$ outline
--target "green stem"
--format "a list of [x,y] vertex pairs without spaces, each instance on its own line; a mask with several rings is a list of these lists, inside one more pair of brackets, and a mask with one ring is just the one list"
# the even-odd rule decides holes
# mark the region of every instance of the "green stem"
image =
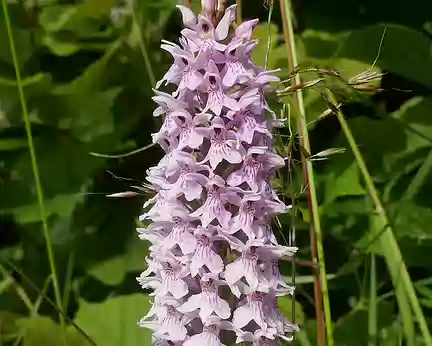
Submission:
[[[28,323],[25,323],[20,329],[18,333],[14,343],[13,346],[19,346],[28,329]],[[32,310],[30,311],[30,315],[29,319],[32,319],[37,316],[39,308],[43,301],[43,296],[39,295],[34,305]],[[42,291],[45,295],[49,287],[52,278],[50,275],[45,281]]]
[[271,48],[272,39],[271,34],[271,19],[274,7],[273,0],[271,0],[269,4],[268,20],[267,25],[268,36],[267,47],[266,55],[265,60],[265,68],[267,71],[268,67],[269,61],[269,56]]
[[368,346],[375,346],[377,343],[377,294],[376,271],[376,259],[374,254],[370,254],[370,281],[369,279],[370,286],[369,299],[368,322],[368,327],[369,339]]
[[132,1],[131,4],[132,10],[131,8],[133,23],[133,25],[135,29],[138,36],[138,43],[143,57],[146,70],[152,87],[155,87],[156,83],[156,79],[153,71],[151,61],[145,44],[144,39],[141,28],[139,19],[137,14],[135,1]]
[[[336,113],[338,120],[351,148],[358,166],[361,172],[369,195],[372,200],[379,223],[375,229],[382,234],[379,237],[381,245],[381,251],[383,252],[394,286],[403,323],[408,345],[415,345],[414,333],[414,329],[412,325],[412,320],[411,311],[407,311],[407,304],[410,304],[418,323],[425,342],[425,346],[432,346],[432,338],[424,316],[413,285],[396,239],[391,227],[386,213],[365,162],[342,111],[339,109]],[[335,96],[331,93],[327,93],[332,103],[336,103]]]
[[237,22],[238,24],[242,23],[242,0],[236,0],[237,8]]
[[60,291],[59,282],[57,275],[54,254],[51,237],[48,227],[46,216],[43,191],[39,173],[38,163],[33,141],[30,121],[22,83],[21,75],[19,67],[15,44],[6,0],[2,0],[2,5],[9,41],[10,49],[14,66],[16,77],[20,101],[24,119],[29,149],[30,153],[31,163],[33,173],[42,225],[47,251],[50,268],[53,281],[55,300],[60,310],[59,317],[60,322],[63,328],[65,327],[65,323],[62,312],[63,310],[62,303],[62,299]]
[[[318,257],[318,263],[321,289],[324,308],[324,313],[325,321],[327,346],[334,346],[332,323],[326,273],[323,243],[323,236],[319,216],[317,197],[312,162],[302,155],[302,160],[306,178],[306,185],[308,192],[309,206],[312,218],[313,234],[316,238],[316,246]],[[281,8],[284,19],[285,38],[287,47],[288,59],[291,72],[298,65],[293,27],[292,18],[293,14],[289,0],[281,0]],[[295,95],[300,115],[298,119],[298,128],[300,143],[307,152],[311,153],[307,126],[307,122],[305,114],[305,109],[301,89],[295,93]],[[299,73],[293,79],[293,85],[301,85]]]

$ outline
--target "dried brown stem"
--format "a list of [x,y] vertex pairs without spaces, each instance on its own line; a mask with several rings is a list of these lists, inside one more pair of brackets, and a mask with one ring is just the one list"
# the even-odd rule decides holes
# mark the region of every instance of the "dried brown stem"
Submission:
[[186,7],[191,8],[191,0],[185,0],[185,6],[188,6]]
[[[317,324],[317,337],[318,346],[325,346],[325,325],[323,305],[323,297],[322,288],[320,280],[319,271],[314,270],[313,274],[314,276],[314,295]],[[307,158],[303,152],[301,152],[302,164],[304,177],[304,181],[306,188],[306,193],[308,202],[308,206],[311,213],[313,212],[308,173]],[[310,242],[313,267],[318,267],[317,244],[317,237],[313,223],[311,223],[310,230]],[[290,32],[288,28],[287,14],[283,2],[279,0],[281,11],[284,35],[286,43],[292,40],[290,36]],[[288,66],[290,71],[294,71],[296,67],[293,62],[291,48],[289,44],[285,44],[287,51]],[[297,128],[301,147],[305,147],[303,129],[300,119]],[[298,107],[299,105],[299,95],[296,91],[293,96]],[[297,83],[294,77],[291,80],[293,89]]]
[[310,267],[314,269],[319,269],[319,268],[316,263],[313,262],[308,260],[304,260],[286,256],[285,256],[281,258],[281,260],[289,262],[293,262],[301,266]]

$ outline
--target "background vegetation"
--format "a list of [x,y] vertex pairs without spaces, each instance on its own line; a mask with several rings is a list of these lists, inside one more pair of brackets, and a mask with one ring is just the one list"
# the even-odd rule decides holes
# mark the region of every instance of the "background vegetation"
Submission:
[[[160,39],[176,40],[181,28],[180,15],[175,9],[176,0],[136,0],[135,4],[126,1],[104,0],[67,1],[55,0],[3,0],[8,9],[17,55],[13,60],[4,8],[0,13],[0,121],[1,207],[2,215],[0,239],[0,343],[6,345],[90,345],[85,333],[98,345],[111,346],[149,345],[149,333],[134,324],[148,311],[149,299],[134,279],[145,266],[146,244],[136,239],[135,228],[142,205],[148,197],[144,194],[134,198],[110,199],[104,195],[128,190],[144,181],[145,170],[160,159],[162,151],[154,146],[134,155],[118,158],[96,156],[89,153],[120,154],[146,146],[152,141],[150,136],[161,124],[153,116],[152,88],[170,64],[170,57],[159,49]],[[295,212],[281,219],[276,227],[281,243],[294,228],[300,251],[294,273],[290,262],[283,263],[283,273],[298,284],[295,309],[287,299],[280,306],[288,316],[294,315],[302,330],[295,342],[299,345],[317,345],[317,319],[313,302],[313,270],[308,263],[311,257],[309,234],[310,218],[299,159],[302,152],[313,163],[323,240],[335,345],[430,345],[419,328],[421,322],[406,288],[407,278],[401,276],[402,288],[398,291],[399,278],[390,269],[406,264],[429,331],[432,325],[432,5],[425,1],[308,0],[294,2],[297,53],[303,71],[313,66],[340,72],[347,80],[373,67],[371,71],[384,74],[371,89],[356,90],[338,77],[323,73],[300,73],[303,80],[326,79],[304,93],[311,151],[305,153],[296,134],[295,122],[278,136],[278,150],[290,154],[291,179],[274,182],[284,197],[295,202]],[[337,101],[343,101],[342,110],[366,164],[386,213],[386,225],[376,221],[380,216],[351,148],[335,114],[321,115],[330,105],[320,94],[330,89]],[[289,76],[281,13],[276,0],[270,28],[272,41],[268,68],[282,68],[281,78]],[[261,43],[254,55],[254,61],[264,66],[268,35],[268,7],[260,0],[243,0],[242,18],[259,17],[262,21],[255,32]],[[42,222],[18,86],[23,87],[44,197],[46,225]],[[46,249],[47,234],[52,243],[54,261],[49,261]],[[402,254],[400,259],[391,241],[390,233],[395,236]],[[59,284],[56,290],[51,273],[54,264]],[[278,113],[283,105],[273,97],[272,106]],[[296,118],[293,107],[285,107],[291,121]],[[14,65],[21,71],[22,82],[17,81]],[[290,95],[282,101],[292,102]]]

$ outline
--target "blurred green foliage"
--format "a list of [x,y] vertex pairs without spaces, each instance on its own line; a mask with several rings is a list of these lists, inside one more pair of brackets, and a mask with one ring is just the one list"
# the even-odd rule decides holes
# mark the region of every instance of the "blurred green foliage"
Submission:
[[[148,297],[134,280],[145,265],[146,247],[135,235],[136,220],[146,196],[129,199],[108,199],[104,195],[125,190],[144,181],[145,170],[159,160],[162,152],[156,147],[126,158],[112,159],[93,156],[89,153],[114,154],[127,152],[148,144],[160,123],[152,117],[152,75],[159,79],[170,64],[170,58],[159,49],[160,39],[175,40],[181,28],[179,14],[175,10],[176,0],[136,1],[134,7],[127,1],[101,0],[68,1],[52,0],[12,0],[8,2],[30,118],[45,198],[49,228],[53,239],[56,261],[67,314],[99,345],[150,345],[149,333],[135,324],[149,309]],[[348,79],[370,68],[375,59],[374,71],[385,73],[378,85],[384,90],[378,93],[356,92],[330,79],[327,85],[345,98],[343,109],[385,204],[428,322],[432,323],[432,227],[432,34],[430,16],[432,4],[417,0],[409,2],[383,0],[376,3],[359,0],[312,0],[308,2],[294,1],[299,55],[303,67],[320,67],[339,71]],[[0,206],[2,212],[0,257],[3,270],[0,277],[0,338],[5,345],[13,345],[20,334],[24,346],[61,345],[65,337],[70,345],[88,345],[87,341],[70,324],[64,332],[57,323],[58,313],[28,281],[41,290],[50,274],[23,121],[3,13],[0,14],[0,159],[2,184]],[[351,151],[347,150],[315,163],[327,267],[330,274],[329,287],[335,330],[336,346],[368,344],[369,261],[371,253],[382,254],[378,244],[372,240],[374,211]],[[327,107],[318,90],[306,90],[305,97],[313,154],[332,148],[349,148],[335,116],[319,117]],[[378,340],[371,345],[397,345],[403,333],[390,279],[382,258],[377,256]],[[294,223],[301,259],[310,259],[307,205],[301,180],[301,166],[294,164],[294,182],[287,187],[281,182],[276,184],[287,199],[295,198],[300,213],[281,218],[283,235]],[[316,331],[310,268],[297,266],[296,275],[298,285],[295,315],[303,330],[295,343],[302,345],[316,345]],[[288,75],[279,10],[275,5],[269,68],[282,68],[281,78]],[[267,48],[267,24],[258,25],[255,35],[262,40],[253,56],[256,63],[263,65]],[[260,17],[265,23],[267,11],[262,1],[244,7],[244,18]],[[7,275],[13,262],[26,276]],[[291,300],[280,302],[283,311],[292,316]],[[292,276],[290,263],[281,267],[285,275]],[[41,300],[36,312],[23,302],[27,300],[34,305]],[[314,79],[317,75],[304,73],[302,80]],[[293,158],[299,158],[299,147],[295,144]],[[403,14],[389,9],[398,7],[405,9]],[[282,105],[272,100],[276,112]],[[54,297],[50,287],[46,295]]]

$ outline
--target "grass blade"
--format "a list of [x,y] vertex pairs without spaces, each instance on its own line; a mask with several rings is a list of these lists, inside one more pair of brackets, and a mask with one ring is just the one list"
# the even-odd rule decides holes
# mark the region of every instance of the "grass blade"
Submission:
[[[336,115],[341,126],[343,132],[348,141],[358,166],[361,172],[369,195],[374,205],[376,215],[373,219],[375,220],[374,233],[380,233],[377,239],[381,242],[381,251],[382,251],[394,285],[398,304],[408,345],[415,345],[413,321],[412,311],[418,323],[426,346],[432,346],[432,338],[424,316],[412,282],[393,231],[390,225],[389,220],[371,176],[349,126],[340,108],[336,110]],[[335,96],[331,93],[328,94],[331,103],[336,104]]]
[[370,259],[370,278],[369,282],[370,286],[369,299],[368,322],[368,329],[369,339],[368,346],[377,346],[377,331],[378,327],[377,316],[377,292],[376,261],[375,254],[371,254]]
[[[18,59],[8,10],[7,0],[1,0],[7,31],[12,58],[14,66],[20,102],[22,110],[30,154],[32,168],[41,218],[43,231],[53,283],[55,297],[56,303],[61,312],[63,311],[62,302],[54,255],[51,237],[48,227],[46,216],[43,191],[40,178],[38,164],[33,140],[31,127],[22,81],[21,75],[18,63]],[[63,314],[59,314],[60,322],[64,329],[64,321]]]

